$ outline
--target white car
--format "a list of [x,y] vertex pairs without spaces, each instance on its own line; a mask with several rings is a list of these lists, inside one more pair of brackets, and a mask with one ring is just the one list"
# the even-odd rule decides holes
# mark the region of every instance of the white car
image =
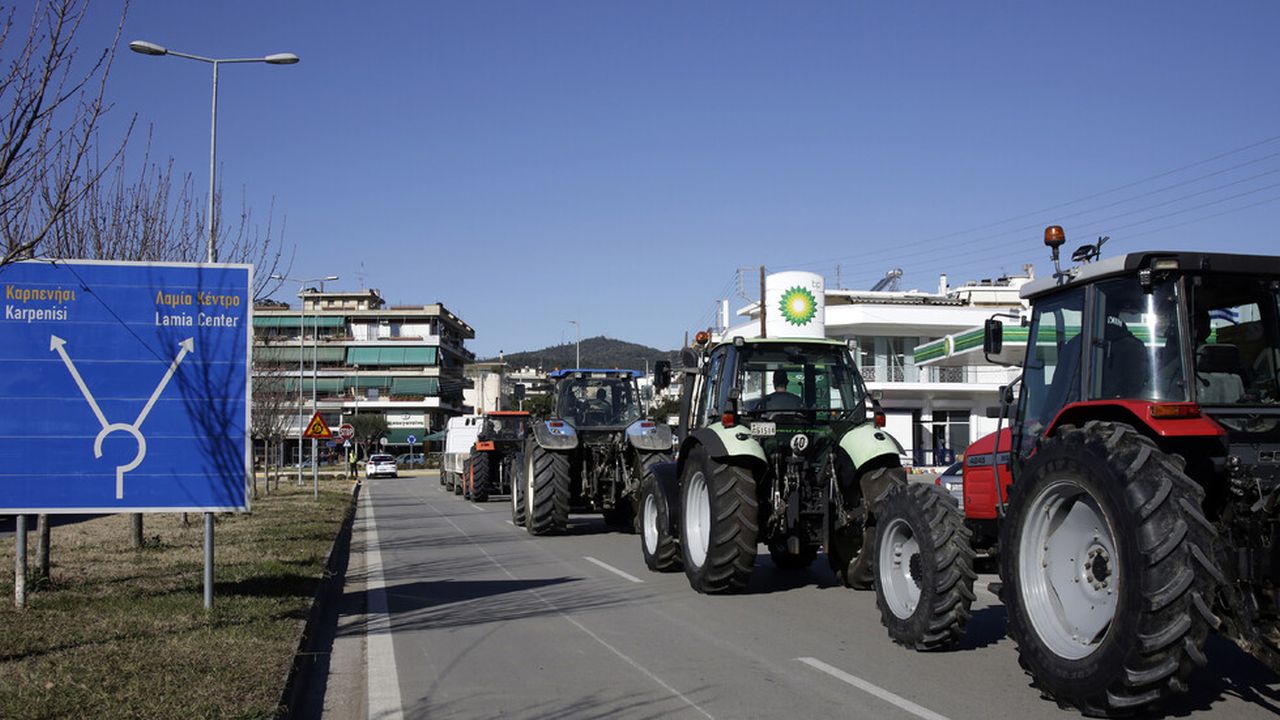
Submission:
[[936,479],[935,484],[939,485],[957,499],[961,511],[964,507],[963,486],[963,462],[956,462],[946,468],[940,476]]
[[389,454],[375,454],[370,456],[366,464],[366,478],[372,478],[380,476],[398,477],[398,470],[395,458]]

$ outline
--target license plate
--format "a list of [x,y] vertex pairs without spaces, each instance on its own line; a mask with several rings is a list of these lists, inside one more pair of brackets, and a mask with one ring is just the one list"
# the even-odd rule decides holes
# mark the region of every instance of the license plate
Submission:
[[772,422],[752,422],[750,427],[751,435],[757,437],[766,437],[776,435],[776,424]]

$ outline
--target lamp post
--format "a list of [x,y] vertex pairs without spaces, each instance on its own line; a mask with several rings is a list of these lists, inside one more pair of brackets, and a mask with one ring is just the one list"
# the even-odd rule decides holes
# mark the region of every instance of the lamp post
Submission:
[[129,43],[130,49],[140,54],[155,56],[168,55],[212,64],[213,68],[209,183],[207,261],[211,263],[217,262],[216,238],[214,220],[214,203],[216,171],[216,142],[218,83],[219,65],[231,63],[262,63],[282,65],[296,64],[299,60],[297,55],[290,53],[278,53],[256,58],[227,58],[215,59],[168,49],[157,44],[145,41],[136,40]]
[[[214,221],[214,202],[216,171],[217,86],[219,65],[223,63],[239,63],[260,62],[285,65],[298,63],[299,57],[290,53],[279,53],[257,58],[242,58],[214,59],[170,50],[157,44],[145,41],[136,40],[129,43],[130,49],[140,54],[155,56],[169,55],[213,64],[213,78],[211,124],[209,195],[207,223],[209,228],[206,252],[206,262],[217,263],[216,235]],[[204,606],[206,610],[212,609],[214,580],[213,576],[214,554],[214,514],[208,511],[204,516]]]
[[576,341],[575,346],[576,350],[575,357],[575,368],[581,368],[580,351],[581,332],[580,321],[576,320],[568,320],[567,322],[575,325],[576,331]]
[[[305,315],[306,311],[305,298],[306,293],[305,284],[314,282],[337,281],[339,276],[330,276],[306,279],[289,277],[281,275],[272,275],[270,279],[299,282],[300,314],[299,341],[299,380],[298,393],[300,410],[298,478],[297,483],[300,487],[303,483],[302,477],[303,469],[301,456],[307,422],[303,401],[304,363]],[[317,410],[316,383],[316,355],[318,355],[318,332],[313,332],[312,396],[311,411],[313,416]],[[312,438],[311,464],[313,479],[313,497],[318,497],[317,439]]]

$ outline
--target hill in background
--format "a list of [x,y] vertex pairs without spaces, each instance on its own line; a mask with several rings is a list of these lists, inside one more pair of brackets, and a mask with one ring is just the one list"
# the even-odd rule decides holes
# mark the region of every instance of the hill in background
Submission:
[[[657,360],[667,360],[678,363],[678,351],[665,351],[642,345],[600,336],[581,340],[581,366],[588,368],[613,368],[645,370],[647,362],[650,369]],[[548,371],[560,368],[572,368],[575,364],[575,343],[567,343],[536,350],[505,354],[503,358],[510,368],[531,367]],[[497,361],[499,358],[490,358],[486,361]]]

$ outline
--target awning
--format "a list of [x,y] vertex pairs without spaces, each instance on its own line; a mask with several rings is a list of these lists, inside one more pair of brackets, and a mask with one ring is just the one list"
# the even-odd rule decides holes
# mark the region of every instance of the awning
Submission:
[[439,392],[439,379],[432,377],[395,377],[392,382],[391,389],[391,396],[436,396]]
[[430,434],[423,438],[424,441],[429,441],[433,442],[438,441],[444,441],[448,431],[442,430]]
[[[300,325],[301,316],[273,315],[256,315],[253,324],[255,328],[266,328],[297,329]],[[324,316],[308,315],[305,319],[305,325],[308,329],[321,328],[336,328],[345,326],[345,319],[340,316]]]
[[294,364],[298,363],[300,354],[304,363],[309,365],[312,361],[313,355],[318,363],[342,363],[344,356],[344,348],[338,347],[306,347],[301,349],[291,345],[274,345],[270,346],[255,346],[253,350],[253,357],[256,362]]
[[353,366],[367,367],[390,366],[434,366],[437,361],[437,347],[351,347],[347,349],[346,358],[346,364]]

